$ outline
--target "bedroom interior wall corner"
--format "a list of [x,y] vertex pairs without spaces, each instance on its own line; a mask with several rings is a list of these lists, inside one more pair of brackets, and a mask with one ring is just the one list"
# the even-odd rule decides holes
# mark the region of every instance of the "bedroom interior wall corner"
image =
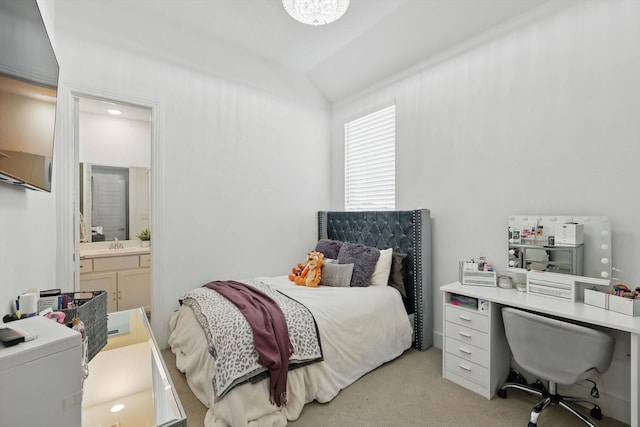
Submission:
[[[207,37],[205,41],[202,34],[190,28],[172,27],[177,24],[169,17],[150,11],[142,1],[121,9],[107,1],[89,2],[58,0],[56,4],[56,24],[60,32],[66,32],[82,39],[91,40],[98,44],[111,46],[117,51],[128,51],[137,56],[153,58],[159,62],[179,68],[205,74],[227,82],[248,87],[254,90],[263,92],[292,101],[315,107],[330,108],[329,102],[316,86],[304,73],[290,69],[232,45],[226,41],[216,37]],[[114,32],[109,26],[108,22],[120,22],[118,31]],[[167,29],[171,30],[167,38]]]

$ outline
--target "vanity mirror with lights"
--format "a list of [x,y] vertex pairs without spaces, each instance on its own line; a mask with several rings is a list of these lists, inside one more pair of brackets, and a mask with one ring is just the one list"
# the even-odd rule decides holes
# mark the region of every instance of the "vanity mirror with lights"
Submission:
[[533,271],[555,273],[572,277],[576,282],[599,285],[609,285],[611,277],[611,225],[609,216],[552,216],[523,215],[509,217],[508,228],[508,271],[525,274]]

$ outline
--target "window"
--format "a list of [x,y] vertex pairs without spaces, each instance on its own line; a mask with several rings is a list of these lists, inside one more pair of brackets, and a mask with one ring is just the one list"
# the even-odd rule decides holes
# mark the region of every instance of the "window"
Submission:
[[345,210],[395,210],[395,104],[345,124]]

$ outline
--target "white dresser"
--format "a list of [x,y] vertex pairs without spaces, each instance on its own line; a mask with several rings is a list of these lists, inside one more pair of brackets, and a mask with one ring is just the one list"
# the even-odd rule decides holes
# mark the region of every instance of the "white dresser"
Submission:
[[82,387],[81,370],[81,341],[79,333],[55,321],[38,316],[9,323],[3,326],[25,329],[38,334],[36,339],[9,347],[0,346],[0,427],[67,426],[81,426]]
[[495,396],[496,391],[505,381],[508,375],[510,353],[504,337],[504,331],[499,306],[483,300],[445,292],[443,309],[444,317],[443,372],[444,377],[489,399]]

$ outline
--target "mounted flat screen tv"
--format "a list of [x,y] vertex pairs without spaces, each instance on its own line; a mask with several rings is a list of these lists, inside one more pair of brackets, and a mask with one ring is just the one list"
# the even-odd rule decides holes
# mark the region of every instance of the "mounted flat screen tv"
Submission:
[[36,190],[51,192],[52,164],[59,67],[36,0],[0,0],[0,182],[19,185]]

